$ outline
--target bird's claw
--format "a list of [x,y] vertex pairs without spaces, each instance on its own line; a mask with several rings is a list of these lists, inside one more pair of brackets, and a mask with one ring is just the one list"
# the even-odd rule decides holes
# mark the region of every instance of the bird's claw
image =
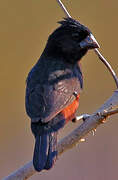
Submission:
[[[85,122],[87,119],[88,118],[91,116],[88,114],[83,114],[79,116],[74,117],[76,118],[72,120],[72,122],[76,122],[82,120]],[[95,127],[92,131],[91,130],[93,137],[95,135],[96,129]],[[81,139],[82,142],[86,141],[84,140],[86,139]]]

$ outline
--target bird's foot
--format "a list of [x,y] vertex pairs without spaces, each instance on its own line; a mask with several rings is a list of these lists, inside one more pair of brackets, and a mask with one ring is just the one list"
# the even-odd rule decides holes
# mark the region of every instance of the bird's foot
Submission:
[[85,122],[87,119],[88,118],[91,116],[88,114],[83,114],[79,116],[76,116],[72,121],[72,122],[76,122],[82,120]]
[[[74,121],[74,123],[78,121],[83,120],[83,122],[87,121],[87,119],[91,116],[88,114],[83,114],[79,116],[76,116],[72,121],[73,123]],[[95,127],[92,131],[91,130],[93,137],[95,135],[96,129]],[[104,123],[104,120],[103,121]],[[82,140],[83,142],[83,139]],[[84,139],[84,141],[85,141],[85,140]]]

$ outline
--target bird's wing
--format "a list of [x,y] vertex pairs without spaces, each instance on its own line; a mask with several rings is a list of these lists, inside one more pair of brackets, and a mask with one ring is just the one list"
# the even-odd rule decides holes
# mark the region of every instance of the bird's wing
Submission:
[[47,82],[49,83],[41,84],[36,84],[36,85],[32,90],[28,90],[28,86],[27,88],[26,97],[26,109],[29,116],[31,117],[32,121],[33,122],[37,122],[39,121],[44,122],[44,123],[49,121],[54,117],[62,110],[68,105],[75,99],[74,91],[77,91],[75,92],[80,93],[80,83],[77,78],[71,76],[73,75],[68,74],[67,76],[56,77],[56,78],[52,80],[52,79]]

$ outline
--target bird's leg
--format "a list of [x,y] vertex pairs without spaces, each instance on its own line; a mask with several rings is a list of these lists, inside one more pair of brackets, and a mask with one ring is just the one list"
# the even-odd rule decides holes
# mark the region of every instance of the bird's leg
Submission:
[[[83,120],[84,123],[87,119],[88,118],[91,116],[88,114],[83,114],[79,116],[76,116],[72,121],[73,123],[74,121],[74,123],[78,121]],[[93,129],[92,132],[93,137],[94,136],[96,131],[96,129]]]
[[85,122],[88,117],[89,119],[90,115],[88,114],[83,114],[79,116],[76,116],[72,121],[72,122],[76,122],[82,120]]

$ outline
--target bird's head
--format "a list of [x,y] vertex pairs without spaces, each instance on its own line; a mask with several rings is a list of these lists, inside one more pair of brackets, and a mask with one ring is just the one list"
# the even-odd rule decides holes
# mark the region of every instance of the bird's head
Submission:
[[61,57],[66,61],[70,63],[74,64],[82,58],[87,52],[90,49],[98,48],[99,46],[97,42],[91,32],[88,28],[81,24],[77,21],[71,18],[63,18],[65,19],[61,21],[58,23],[62,25],[58,28],[50,35],[45,49],[49,56],[60,57]]

